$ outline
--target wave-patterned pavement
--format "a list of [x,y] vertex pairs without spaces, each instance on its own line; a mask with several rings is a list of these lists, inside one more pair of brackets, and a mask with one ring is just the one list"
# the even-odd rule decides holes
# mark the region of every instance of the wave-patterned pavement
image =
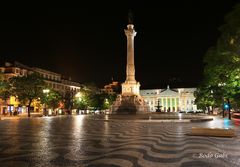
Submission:
[[240,133],[239,127],[235,127],[237,136],[233,138],[222,138],[212,137],[190,136],[186,135],[193,126],[206,126],[206,122],[196,123],[162,122],[136,122],[129,120],[111,120],[97,119],[93,116],[65,116],[63,117],[41,118],[10,120],[5,120],[0,122],[0,166],[17,166],[15,167],[36,166],[54,167],[61,166],[70,167],[74,166],[103,167],[173,167],[177,166],[182,167],[203,167],[207,166],[228,167],[233,167],[240,166],[240,138],[238,137]]

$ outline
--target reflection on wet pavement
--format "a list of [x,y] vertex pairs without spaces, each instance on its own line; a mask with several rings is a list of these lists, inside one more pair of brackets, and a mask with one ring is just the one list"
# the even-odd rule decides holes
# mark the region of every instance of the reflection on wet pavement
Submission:
[[[81,115],[77,116],[65,116],[10,120],[6,120],[0,121],[0,166],[14,166],[18,167],[29,166],[54,166],[105,166],[120,166],[124,167],[131,166],[191,166],[240,166],[240,140],[239,136],[240,132],[239,128],[236,123],[227,119],[216,118],[212,121],[195,123],[161,122],[134,122],[129,119],[111,120],[111,117],[106,116],[88,115]],[[190,136],[184,135],[190,131],[191,127],[205,127],[232,128],[236,129],[237,137],[231,138],[203,137],[199,136]]]

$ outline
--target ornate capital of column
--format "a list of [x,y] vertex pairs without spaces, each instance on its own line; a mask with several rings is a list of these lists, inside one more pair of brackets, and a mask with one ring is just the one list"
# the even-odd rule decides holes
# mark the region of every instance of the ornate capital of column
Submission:
[[129,36],[132,37],[132,36],[135,37],[137,32],[134,30],[134,25],[132,24],[131,24],[127,25],[127,27],[128,29],[123,30],[125,31],[125,34],[128,38]]

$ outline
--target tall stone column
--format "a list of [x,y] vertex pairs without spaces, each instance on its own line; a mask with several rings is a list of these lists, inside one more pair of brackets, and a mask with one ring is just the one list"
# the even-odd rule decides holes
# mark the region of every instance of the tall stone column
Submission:
[[134,38],[136,35],[136,31],[134,29],[134,25],[132,24],[128,24],[127,27],[129,29],[125,29],[125,34],[127,38],[127,58],[126,75],[126,82],[131,83],[136,83],[135,77],[135,73],[134,56]]
[[120,113],[127,114],[125,113],[134,114],[145,114],[149,112],[149,106],[145,103],[144,99],[140,96],[140,83],[135,80],[135,75],[134,54],[134,38],[136,35],[136,31],[134,30],[134,26],[132,20],[131,14],[129,14],[129,22],[127,26],[127,29],[124,30],[127,38],[127,53],[126,74],[126,79],[124,83],[122,83],[122,92],[120,96],[119,94],[116,100],[113,104],[111,108],[111,113],[122,114]]
[[134,37],[135,37],[137,32],[134,29],[134,25],[131,23],[130,22],[127,26],[127,29],[124,30],[127,38],[127,56],[126,73],[126,80],[122,85],[122,95],[126,95],[128,96],[135,95],[139,95],[140,85],[140,83],[135,80],[135,73],[134,56]]

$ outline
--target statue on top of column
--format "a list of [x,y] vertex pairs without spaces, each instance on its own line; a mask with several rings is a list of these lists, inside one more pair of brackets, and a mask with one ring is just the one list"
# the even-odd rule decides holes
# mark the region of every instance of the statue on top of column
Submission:
[[133,14],[131,8],[128,13],[128,24],[133,24]]

